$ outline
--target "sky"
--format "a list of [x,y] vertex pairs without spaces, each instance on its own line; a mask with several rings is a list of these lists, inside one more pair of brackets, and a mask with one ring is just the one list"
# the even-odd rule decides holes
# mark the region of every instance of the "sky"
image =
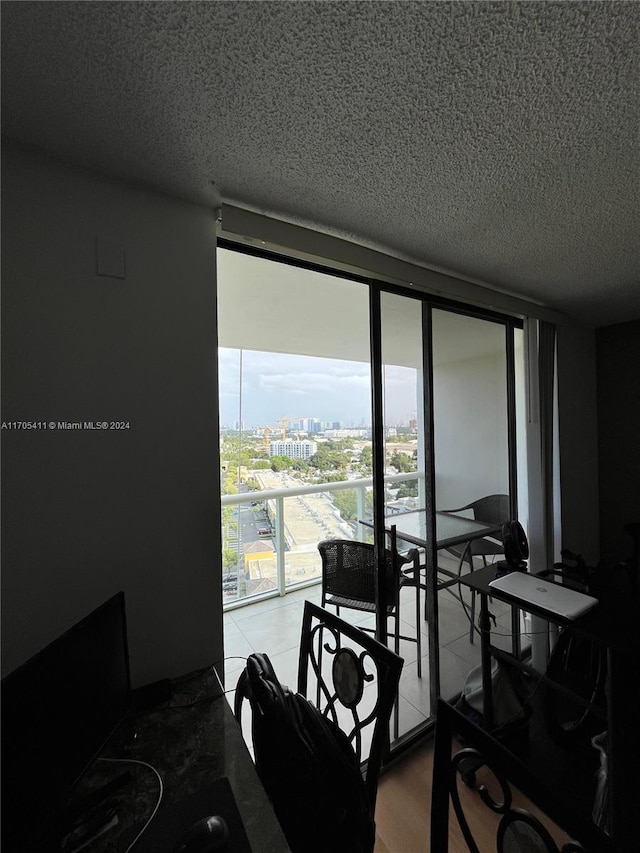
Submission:
[[[240,365],[242,361],[242,420],[246,427],[275,426],[281,418],[316,418],[324,422],[340,422],[344,425],[367,426],[371,423],[371,389],[370,366],[366,363],[288,354],[241,350],[224,348],[219,348],[220,422],[222,426],[233,426],[240,420],[239,399]],[[388,426],[406,424],[416,411],[416,371],[410,368],[388,366],[385,373],[385,398],[386,420]]]

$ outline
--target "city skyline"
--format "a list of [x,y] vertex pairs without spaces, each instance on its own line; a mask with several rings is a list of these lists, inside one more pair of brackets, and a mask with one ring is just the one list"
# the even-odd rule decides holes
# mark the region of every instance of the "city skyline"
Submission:
[[[290,354],[225,348],[219,349],[219,379],[220,423],[224,426],[231,426],[242,421],[246,429],[277,426],[285,418],[296,421],[308,418],[331,424],[338,421],[345,427],[363,428],[371,425],[371,386],[370,367],[368,363]],[[385,366],[385,418],[389,426],[407,424],[416,412],[416,370],[407,367]],[[239,392],[242,375],[242,400]]]

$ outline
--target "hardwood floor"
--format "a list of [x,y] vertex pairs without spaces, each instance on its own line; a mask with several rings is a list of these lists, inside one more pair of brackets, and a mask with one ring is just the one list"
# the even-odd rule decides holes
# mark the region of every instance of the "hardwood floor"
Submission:
[[376,808],[376,844],[374,853],[417,853],[429,850],[430,807],[432,763],[432,743],[418,748],[380,776]]
[[[432,785],[433,746],[431,742],[419,747],[382,774],[379,783],[376,811],[376,843],[374,853],[443,853],[430,849],[430,812]],[[476,843],[481,853],[494,853],[496,846],[496,832],[500,816],[493,813],[482,803],[477,793],[468,789],[461,783],[459,788],[461,801]],[[567,840],[567,836],[546,818],[518,792],[514,791],[514,804],[531,812],[543,822],[559,846]],[[452,809],[450,809],[449,824],[449,853],[468,853],[469,849],[465,842]],[[491,790],[491,779],[488,773],[482,780]]]

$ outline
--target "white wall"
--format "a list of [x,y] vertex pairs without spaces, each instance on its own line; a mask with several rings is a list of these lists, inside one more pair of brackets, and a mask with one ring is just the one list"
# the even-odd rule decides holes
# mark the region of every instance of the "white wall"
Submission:
[[559,326],[557,330],[558,392],[558,417],[559,439],[562,546],[581,553],[592,565],[600,558],[599,533],[597,403],[595,347],[595,334],[592,330],[569,326]]
[[[3,154],[3,421],[130,421],[129,431],[3,431],[3,570],[2,593],[3,674],[11,670],[120,588],[125,590],[134,685],[181,673],[219,659],[222,647],[218,480],[216,467],[217,415],[215,267],[215,226],[213,212],[7,147]],[[96,275],[96,237],[126,252],[126,279]]]
[[438,509],[451,509],[490,494],[509,494],[505,354],[498,355],[479,356],[473,359],[434,365],[434,410],[436,489],[436,504]]

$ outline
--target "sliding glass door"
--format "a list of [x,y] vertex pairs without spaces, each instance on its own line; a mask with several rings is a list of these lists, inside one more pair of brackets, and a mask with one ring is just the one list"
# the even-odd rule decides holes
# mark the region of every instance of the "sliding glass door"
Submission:
[[[434,487],[435,509],[491,524],[501,523],[516,517],[515,413],[512,329],[508,324],[433,307],[432,313],[432,376]],[[448,699],[458,695],[479,660],[478,615],[473,598],[464,586],[442,584],[437,596],[439,663],[439,693]],[[486,538],[437,550],[437,567],[456,576],[503,558],[500,538]],[[510,631],[510,624],[504,624],[504,635]]]
[[[374,542],[379,555],[389,541],[388,530],[393,523],[399,532],[410,517],[417,518],[425,541],[419,548],[420,574],[418,587],[406,585],[401,591],[400,652],[405,661],[392,733],[394,746],[432,722],[435,696],[454,697],[479,659],[479,644],[470,623],[472,603],[455,582],[433,595],[431,620],[426,618],[426,587],[444,569],[455,574],[461,565],[460,554],[437,547],[436,513],[453,510],[472,518],[474,509],[459,509],[484,497],[502,496],[508,517],[516,517],[518,471],[522,471],[523,428],[515,413],[524,403],[522,371],[513,369],[522,348],[522,334],[509,319],[464,312],[422,294],[290,263],[266,254],[218,249],[218,300],[223,576],[226,656],[238,655],[237,672],[250,650],[267,651],[282,681],[295,685],[301,609],[305,597],[319,603],[322,574],[318,543],[329,538]],[[380,638],[392,645],[395,620],[345,608],[339,614],[360,627],[377,630]],[[397,545],[404,552],[415,544],[402,539]],[[233,661],[227,677],[234,679]]]
[[[402,530],[403,520],[420,518],[424,530],[429,484],[427,465],[429,426],[425,407],[428,385],[424,365],[425,338],[423,324],[423,303],[421,299],[392,292],[380,291],[380,318],[382,398],[382,432],[377,438],[383,447],[384,477],[377,480],[376,487],[384,490],[384,524],[386,531],[393,525]],[[425,618],[425,548],[419,548],[420,586],[406,585],[400,591],[400,633],[404,638],[399,645],[404,662],[392,732],[392,743],[400,742],[418,728],[427,724],[430,718],[430,688],[431,680],[428,624]],[[399,540],[396,548],[404,555],[416,546]],[[389,620],[389,635],[396,626]],[[384,536],[389,546],[390,538],[387,531]],[[403,567],[411,573],[411,563]]]

